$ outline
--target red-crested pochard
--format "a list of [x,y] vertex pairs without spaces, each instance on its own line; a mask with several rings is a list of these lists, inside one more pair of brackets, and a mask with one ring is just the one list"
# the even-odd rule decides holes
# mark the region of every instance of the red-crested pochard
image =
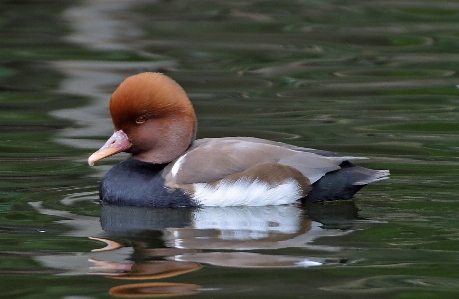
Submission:
[[160,73],[147,72],[128,77],[115,91],[111,97],[109,107],[115,129],[114,133],[103,146],[87,159],[90,166],[102,159],[120,152],[128,152],[132,156],[111,168],[102,179],[100,191],[101,201],[106,204],[159,207],[226,206],[248,205],[253,206],[288,204],[298,201],[308,202],[350,198],[366,184],[388,178],[389,172],[385,170],[372,170],[354,165],[349,160],[357,157],[343,157],[331,152],[299,147],[272,141],[247,137],[210,138],[196,140],[197,122],[193,107],[184,90],[172,79]]

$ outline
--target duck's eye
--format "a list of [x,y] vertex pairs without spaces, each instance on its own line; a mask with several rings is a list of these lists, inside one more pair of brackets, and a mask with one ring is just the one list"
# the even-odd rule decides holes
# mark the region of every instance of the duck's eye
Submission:
[[141,116],[136,119],[136,124],[142,124],[146,122],[147,118],[143,116]]

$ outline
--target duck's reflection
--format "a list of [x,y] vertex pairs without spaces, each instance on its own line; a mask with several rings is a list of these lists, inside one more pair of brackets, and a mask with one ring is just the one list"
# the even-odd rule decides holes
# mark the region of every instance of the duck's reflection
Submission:
[[117,279],[132,280],[159,279],[171,277],[183,274],[197,270],[201,268],[200,264],[189,262],[178,262],[162,260],[135,262],[116,262],[100,260],[93,258],[89,259],[94,265],[92,268],[94,274],[98,274],[110,276]]
[[[134,246],[135,256],[143,258],[157,256],[159,247],[164,258],[169,261],[191,262],[234,267],[306,267],[343,262],[342,258],[325,258],[284,254],[266,254],[263,250],[299,248],[331,252],[338,252],[340,247],[314,245],[313,240],[322,237],[342,236],[352,231],[352,222],[357,216],[357,209],[352,202],[344,202],[340,204],[316,205],[310,209],[315,220],[310,219],[304,212],[309,210],[295,205],[283,206],[247,207],[207,207],[195,209],[149,209],[134,207],[102,206],[101,222],[103,230],[111,236],[130,239]],[[150,240],[159,231],[163,232],[162,240],[165,244],[150,244]],[[331,207],[333,218],[325,210]],[[320,222],[321,218],[327,224],[327,228]]]
[[159,297],[178,296],[198,294],[199,285],[191,284],[179,283],[157,282],[151,282],[149,283],[140,283],[125,285],[118,286],[111,288],[109,292],[112,296],[123,297],[135,298],[148,297]]
[[[110,294],[123,297],[170,296],[193,294],[201,290],[199,285],[193,284],[161,282],[150,282],[152,280],[169,278],[199,270],[202,264],[218,265],[224,267],[257,268],[308,267],[344,263],[348,261],[341,255],[339,246],[327,246],[315,244],[318,238],[342,236],[358,229],[365,229],[368,222],[359,220],[356,206],[353,201],[341,201],[304,206],[230,207],[221,208],[213,207],[190,209],[150,209],[134,207],[123,207],[102,205],[100,223],[104,232],[96,232],[97,218],[76,215],[66,212],[64,223],[75,229],[66,234],[78,237],[92,235],[91,239],[100,242],[101,246],[89,252],[57,256],[37,256],[37,260],[51,268],[60,269],[62,275],[79,275],[83,274],[100,275],[115,279],[132,281],[133,283],[120,285],[110,289]],[[41,214],[62,215],[61,211],[46,209],[39,203],[31,203]],[[139,283],[133,281],[145,281]]]

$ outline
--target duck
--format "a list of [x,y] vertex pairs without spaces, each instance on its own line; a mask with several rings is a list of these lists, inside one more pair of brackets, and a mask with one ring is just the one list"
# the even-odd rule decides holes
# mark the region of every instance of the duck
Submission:
[[168,208],[212,206],[264,206],[351,199],[364,185],[389,178],[389,170],[374,170],[355,165],[351,161],[365,158],[339,155],[333,152],[303,147],[252,137],[229,137],[196,139],[197,129],[197,118],[192,104],[185,91],[176,81],[159,72],[144,72],[127,77],[114,91],[109,101],[109,109],[115,131],[102,147],[87,158],[90,166],[103,159],[122,152],[127,152],[131,156],[107,170],[100,183],[99,195],[101,203],[111,205]]

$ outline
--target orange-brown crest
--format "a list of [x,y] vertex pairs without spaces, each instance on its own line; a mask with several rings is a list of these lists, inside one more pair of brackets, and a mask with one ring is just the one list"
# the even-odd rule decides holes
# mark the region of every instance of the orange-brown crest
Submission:
[[160,118],[175,115],[181,118],[187,118],[194,122],[196,118],[192,105],[185,92],[180,85],[170,78],[160,73],[147,72],[131,76],[124,80],[114,92],[111,97],[110,102],[110,111],[114,125],[117,130],[122,128],[126,125],[132,125],[139,117],[143,116],[147,118]]

